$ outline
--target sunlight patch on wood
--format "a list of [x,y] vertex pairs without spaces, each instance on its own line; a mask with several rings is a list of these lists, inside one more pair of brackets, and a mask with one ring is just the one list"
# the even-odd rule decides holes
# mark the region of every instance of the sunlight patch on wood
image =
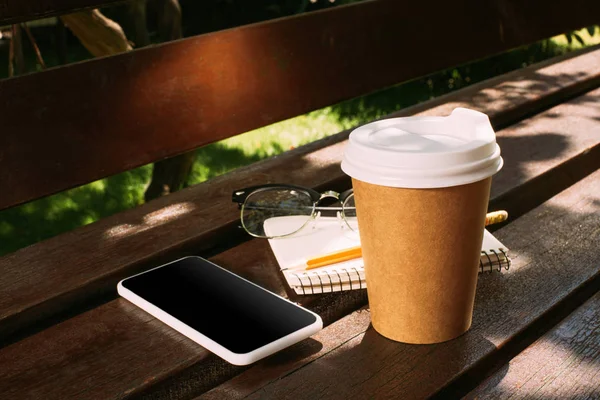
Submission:
[[132,235],[163,225],[191,212],[195,209],[195,205],[189,201],[168,206],[144,216],[140,224],[123,224],[112,227],[104,233],[104,238],[111,239]]

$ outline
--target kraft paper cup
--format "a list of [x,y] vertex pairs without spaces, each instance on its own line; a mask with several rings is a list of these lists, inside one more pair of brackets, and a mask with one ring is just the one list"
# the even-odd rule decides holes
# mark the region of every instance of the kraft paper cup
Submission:
[[449,117],[414,117],[383,120],[360,127],[351,133],[341,168],[352,177],[373,328],[385,337],[402,342],[423,344],[441,342],[455,338],[468,330],[471,322],[481,246],[492,175],[500,169],[503,163],[493,130],[487,116],[476,111],[458,108]]

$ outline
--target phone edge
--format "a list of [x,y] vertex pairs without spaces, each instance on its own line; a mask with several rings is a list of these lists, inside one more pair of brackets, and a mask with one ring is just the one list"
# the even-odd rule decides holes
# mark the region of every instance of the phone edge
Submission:
[[[321,317],[315,313],[230,271],[201,257],[195,256],[187,256],[131,276],[119,281],[117,285],[117,291],[119,295],[172,328],[213,353],[234,365],[242,366],[247,365],[262,359],[313,335],[323,328],[323,323]],[[182,260],[188,258],[196,258],[209,263],[269,293],[302,309],[315,317],[315,322],[248,353],[235,353],[199,332],[123,286],[123,281]]]

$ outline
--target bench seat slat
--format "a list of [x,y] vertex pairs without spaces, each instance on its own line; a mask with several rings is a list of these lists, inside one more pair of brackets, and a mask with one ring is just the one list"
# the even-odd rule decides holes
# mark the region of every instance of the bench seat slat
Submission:
[[[67,334],[52,335],[50,340],[41,345],[35,341],[25,340],[3,349],[0,358],[0,392],[3,398],[24,399],[113,399],[126,397],[145,385],[150,385],[158,377],[188,368],[194,363],[201,362],[207,364],[212,355],[177,332],[164,329],[161,323],[125,300],[119,300],[80,316],[66,321],[56,326],[59,331]],[[121,347],[120,343],[128,343],[128,348]],[[108,360],[119,361],[115,363],[107,363]]]
[[[478,283],[472,329],[464,335],[452,341],[436,345],[418,346],[397,343],[383,338],[369,326],[368,309],[356,312],[329,326],[314,337],[315,342],[322,340],[327,344],[307,355],[301,346],[286,350],[275,359],[262,362],[197,399],[244,398],[255,399],[292,397],[297,399],[332,398],[424,398],[435,395],[440,398],[457,397],[464,394],[465,388],[452,382],[467,375],[470,384],[501,358],[518,342],[539,331],[551,329],[555,313],[567,313],[577,307],[577,292],[595,293],[600,287],[600,249],[597,245],[597,230],[600,223],[600,170],[494,233],[511,250],[513,265],[509,271],[499,274],[482,275]],[[593,329],[598,324],[587,320],[578,324],[581,329]],[[489,392],[484,388],[476,393],[487,399]],[[357,334],[357,324],[363,329]],[[531,359],[529,354],[522,359]]]
[[[152,391],[156,394],[173,393],[188,395],[207,389],[240,371],[196,346],[192,351],[163,351],[161,344],[164,340],[165,349],[173,349],[174,331],[160,324],[138,323],[142,311],[127,307],[124,299],[117,299],[38,333],[0,350],[0,371],[5,371],[0,377],[0,389],[11,387],[17,381],[22,393],[35,393],[43,383],[25,379],[29,370],[51,371],[59,382],[64,373],[77,383],[64,389],[64,395],[74,395],[93,386],[99,391],[142,393]],[[511,248],[515,248],[517,256],[514,272],[482,278],[479,292],[479,301],[493,301],[493,306],[479,308],[475,317],[487,321],[506,311],[511,318],[516,310],[524,310],[524,314],[512,321],[500,318],[506,325],[489,325],[489,329],[516,333],[521,325],[536,318],[542,311],[543,306],[553,304],[596,273],[593,267],[572,265],[563,271],[553,269],[565,259],[557,258],[555,253],[540,253],[538,261],[535,243],[541,244],[541,250],[546,249],[544,240],[553,242],[560,251],[562,241],[571,243],[576,240],[582,251],[590,244],[584,238],[587,227],[574,232],[572,215],[585,216],[585,222],[594,225],[599,215],[590,214],[585,210],[575,210],[573,204],[579,207],[587,206],[600,184],[596,172],[593,177],[575,185],[526,218],[524,223],[519,219],[497,235]],[[225,267],[267,287],[281,291],[281,286],[274,288],[276,281],[265,277],[276,272],[276,267],[265,241],[254,240],[215,256],[214,260]],[[579,137],[588,140],[588,135],[599,122],[594,118],[600,116],[600,102],[594,101],[600,94],[600,89],[539,114],[521,124],[534,130],[536,124],[546,124],[549,115],[569,108],[570,114],[561,113],[561,118],[569,121],[561,132],[565,143],[576,143]],[[320,312],[327,310],[326,322],[333,322],[335,310],[348,306],[348,293],[302,299],[303,303]],[[540,298],[546,302],[537,303],[531,299],[520,299],[533,302],[531,308],[520,308],[521,303],[510,303],[504,296],[522,295],[520,291],[529,285],[533,288],[546,283],[554,289]],[[513,179],[504,181],[513,189],[536,176],[528,174],[526,162],[506,167]],[[535,275],[528,275],[528,266],[532,261],[545,263],[550,256],[553,275],[542,283],[543,270],[535,269]],[[134,363],[147,364],[147,367],[122,371],[120,381],[116,383],[110,369],[112,365]],[[94,382],[85,380],[86,372],[79,371],[79,363],[95,366]],[[55,359],[69,359],[70,369],[58,372]],[[82,348],[95,348],[94,352],[83,356],[72,351],[81,342]],[[564,154],[567,158],[555,160],[559,164],[576,155],[562,148],[555,154]],[[161,357],[161,367],[154,368],[147,360]],[[14,365],[16,355],[28,352],[30,356]],[[355,308],[360,306],[361,294],[352,293]],[[137,335],[128,335],[126,325],[136,324],[131,328]],[[536,145],[543,155],[544,137]],[[555,233],[546,239],[545,225]],[[481,341],[482,351],[491,346],[487,341]],[[492,287],[499,285],[507,293],[494,291]],[[590,143],[583,142],[580,152],[585,152]],[[450,372],[458,372],[458,365],[451,365]],[[571,109],[573,103],[587,111]],[[512,128],[499,132],[500,138]],[[572,252],[565,252],[564,257],[570,256]],[[126,315],[132,322],[124,321]],[[585,199],[578,203],[575,198]],[[523,151],[517,147],[512,151]]]
[[562,322],[539,339],[498,371],[469,394],[465,399],[505,399],[513,396],[517,398],[594,398],[600,397],[600,295],[599,292]]
[[[188,38],[121,54],[0,81],[0,117],[3,133],[0,137],[0,188],[11,188],[0,195],[0,210],[185,152],[204,145],[399,83],[594,23],[600,12],[600,3],[587,0],[549,1],[543,0],[482,2],[475,0],[438,2],[434,8],[427,2],[399,2],[395,0],[380,0],[363,2]],[[444,40],[439,40],[439,32],[444,32]]]
[[[183,255],[201,252],[236,237],[245,237],[244,232],[238,228],[239,212],[230,200],[231,191],[239,188],[269,182],[290,182],[310,187],[329,189],[341,184],[349,187],[349,181],[339,168],[345,138],[349,135],[347,131],[339,134],[244,168],[209,181],[45,241],[0,258],[0,290],[4,295],[0,297],[0,340],[19,330],[24,330],[55,315],[67,312],[107,294],[114,296],[115,283],[123,277]],[[446,115],[456,106],[467,106],[488,113],[496,127],[515,123],[526,113],[533,113],[579,91],[600,85],[600,50],[596,48],[563,58],[557,62],[533,66],[398,112],[391,116],[422,115]],[[492,197],[500,196],[532,179],[541,170],[529,171],[519,165],[507,164],[494,183]],[[577,152],[583,152],[589,145],[594,129],[587,129],[572,139],[568,152],[553,154],[553,163],[545,161],[547,169],[560,165]],[[536,133],[532,132],[523,145],[530,146],[529,155],[539,151],[532,138]],[[512,139],[507,139],[506,145],[513,143],[515,152],[527,151]],[[597,164],[599,157],[590,157],[593,153],[585,156]],[[504,131],[498,136],[503,140]]]

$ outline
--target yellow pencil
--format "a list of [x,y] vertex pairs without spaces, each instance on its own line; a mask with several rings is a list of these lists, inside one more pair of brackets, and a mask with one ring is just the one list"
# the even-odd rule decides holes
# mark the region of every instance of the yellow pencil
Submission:
[[[362,251],[360,246],[350,248],[330,253],[307,260],[305,269],[310,270],[354,259],[362,257]],[[499,211],[496,211],[486,214],[485,226],[495,224],[506,221],[508,214],[504,209]]]
[[508,213],[504,210],[499,210],[501,211],[496,211],[486,214],[485,226],[491,225],[499,223],[506,221],[508,217]]
[[362,257],[362,251],[360,246],[350,248],[330,253],[311,259],[306,262],[307,265],[306,270],[313,269],[353,259]]

